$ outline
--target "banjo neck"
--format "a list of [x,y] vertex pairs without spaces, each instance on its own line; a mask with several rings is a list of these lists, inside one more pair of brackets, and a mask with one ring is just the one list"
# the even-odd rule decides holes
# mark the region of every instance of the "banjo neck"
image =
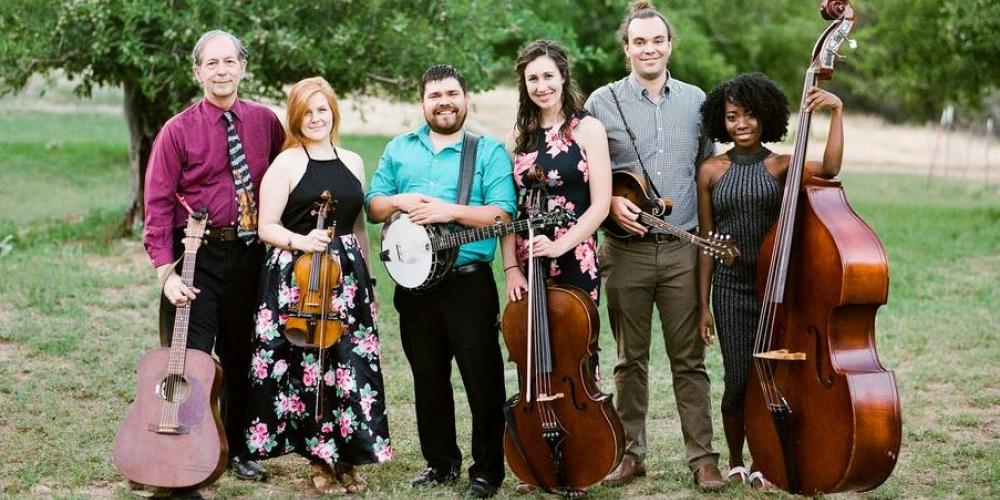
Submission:
[[526,231],[532,223],[532,219],[522,219],[507,224],[497,223],[487,226],[471,228],[447,234],[435,236],[431,238],[431,248],[434,252],[441,250],[458,247],[465,244],[496,237],[502,236],[510,233]]

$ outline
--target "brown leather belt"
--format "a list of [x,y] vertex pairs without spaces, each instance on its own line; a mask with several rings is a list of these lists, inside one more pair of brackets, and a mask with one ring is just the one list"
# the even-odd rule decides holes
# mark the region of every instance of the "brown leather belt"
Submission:
[[238,240],[238,232],[236,226],[227,226],[223,227],[213,227],[207,228],[204,236],[207,241],[218,242],[232,242]]
[[[677,241],[681,238],[675,235],[666,233],[654,233],[648,232],[643,236],[633,236],[629,238],[629,241],[636,242],[664,243]],[[694,230],[689,231],[689,233],[694,234]]]

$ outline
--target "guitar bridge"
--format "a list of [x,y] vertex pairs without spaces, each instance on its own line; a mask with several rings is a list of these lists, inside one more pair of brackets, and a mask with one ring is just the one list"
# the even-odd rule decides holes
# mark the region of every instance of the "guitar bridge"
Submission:
[[190,433],[187,427],[178,425],[174,426],[155,424],[150,424],[148,428],[149,431],[154,432],[158,434],[175,435],[180,435]]

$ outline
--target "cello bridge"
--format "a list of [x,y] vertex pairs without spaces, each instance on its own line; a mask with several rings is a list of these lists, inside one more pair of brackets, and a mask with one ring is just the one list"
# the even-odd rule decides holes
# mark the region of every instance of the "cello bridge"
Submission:
[[806,354],[802,352],[789,352],[787,348],[759,353],[755,353],[754,358],[782,361],[806,361]]
[[553,395],[543,394],[539,394],[536,399],[537,401],[542,402],[552,401],[558,399],[563,398],[564,394],[560,392]]

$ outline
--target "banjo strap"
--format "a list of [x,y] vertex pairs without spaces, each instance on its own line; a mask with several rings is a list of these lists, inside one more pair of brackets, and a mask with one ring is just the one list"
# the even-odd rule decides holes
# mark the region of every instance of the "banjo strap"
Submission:
[[459,177],[457,189],[457,196],[456,203],[460,205],[468,205],[471,193],[474,175],[477,149],[480,136],[470,132],[466,131],[463,138]]

